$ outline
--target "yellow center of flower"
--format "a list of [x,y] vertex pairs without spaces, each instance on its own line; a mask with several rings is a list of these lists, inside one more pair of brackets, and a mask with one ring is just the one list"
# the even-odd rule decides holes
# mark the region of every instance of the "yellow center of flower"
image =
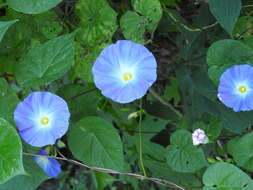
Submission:
[[41,122],[42,125],[48,125],[49,121],[49,118],[47,117],[42,117],[40,122]]
[[243,94],[243,92],[244,94],[247,90],[246,86],[240,86],[238,89],[239,92]]
[[133,78],[133,77],[132,73],[126,72],[128,73],[124,73],[123,75],[123,79],[126,83],[127,82]]

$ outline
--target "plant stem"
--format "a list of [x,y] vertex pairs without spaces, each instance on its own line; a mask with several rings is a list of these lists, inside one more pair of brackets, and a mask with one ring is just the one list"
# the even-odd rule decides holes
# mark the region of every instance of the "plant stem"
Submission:
[[95,167],[87,165],[72,159],[69,159],[65,157],[59,157],[53,156],[41,155],[30,153],[23,152],[23,155],[30,156],[35,156],[42,157],[51,158],[59,160],[66,161],[75,165],[81,166],[91,170],[100,172],[104,173],[122,175],[129,176],[137,178],[137,179],[146,180],[162,185],[167,187],[174,188],[182,190],[186,190],[185,188],[178,185],[170,181],[165,180],[157,178],[146,177],[142,175],[131,173],[123,172],[119,172],[114,170],[103,168]]
[[199,28],[191,28],[186,25],[182,23],[174,17],[172,13],[169,11],[165,9],[164,10],[170,17],[174,22],[179,24],[180,25],[185,29],[191,32],[200,32],[211,28],[217,25],[218,24],[217,20],[215,23]]
[[152,88],[153,87],[149,88],[149,92],[161,103],[168,107],[169,107],[180,119],[183,115],[170,104],[167,102],[155,92]]
[[253,5],[244,5],[243,8],[248,8],[253,7]]
[[[139,155],[140,165],[142,170],[145,177],[147,177],[146,170],[145,172],[145,167],[143,162],[142,151],[142,135],[141,131],[143,130],[141,130],[142,124],[142,111],[140,111],[139,122]],[[140,99],[140,110],[142,110],[142,99]]]
[[91,89],[90,89],[80,93],[69,98],[71,100],[75,99],[83,95],[87,94],[96,90],[97,90],[97,88],[93,88]]

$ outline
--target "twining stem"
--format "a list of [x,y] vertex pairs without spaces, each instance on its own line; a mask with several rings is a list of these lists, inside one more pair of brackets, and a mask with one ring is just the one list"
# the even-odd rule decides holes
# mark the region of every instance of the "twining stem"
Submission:
[[[223,145],[222,144],[220,140],[217,140],[217,144],[222,151],[224,151]],[[224,152],[224,156],[227,160],[228,159],[228,155],[225,153]]]
[[241,39],[241,36],[242,38],[244,34],[253,29],[252,25],[251,27],[249,27],[247,28],[236,37],[235,36],[235,40]]
[[83,95],[93,92],[97,90],[97,88],[91,88],[91,89],[84,91],[69,98],[71,100],[75,99]]
[[215,23],[199,28],[191,28],[186,25],[182,23],[174,17],[172,13],[165,8],[164,10],[170,17],[174,22],[180,25],[185,29],[191,32],[200,32],[211,28],[217,25],[218,24],[217,20]]
[[[145,172],[145,167],[143,162],[142,149],[142,135],[141,131],[143,130],[141,130],[142,124],[142,111],[140,111],[139,120],[139,155],[140,165],[142,170],[145,177],[147,177],[146,170]],[[140,99],[140,110],[142,110],[142,99]]]
[[152,88],[153,87],[149,88],[149,92],[160,102],[171,109],[180,119],[183,115],[176,109],[170,104],[167,102],[155,92]]
[[137,179],[146,180],[162,185],[167,187],[174,188],[182,190],[186,190],[185,188],[178,185],[170,181],[165,180],[157,178],[147,177],[143,176],[143,175],[131,173],[123,172],[119,172],[114,170],[103,168],[95,167],[87,165],[72,159],[69,159],[65,157],[60,157],[44,155],[40,155],[36,154],[23,152],[23,155],[30,156],[35,156],[42,157],[51,158],[68,162],[79,166],[84,167],[91,170],[100,172],[104,173],[122,175],[129,176],[137,178]]
[[253,7],[253,5],[244,5],[243,8],[248,8]]

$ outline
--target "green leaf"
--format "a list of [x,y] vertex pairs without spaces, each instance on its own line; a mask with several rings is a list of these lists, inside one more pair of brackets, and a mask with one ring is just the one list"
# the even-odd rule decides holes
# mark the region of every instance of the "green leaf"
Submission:
[[234,28],[233,33],[232,33],[235,38],[239,38],[240,36],[240,38],[244,37],[249,36],[252,34],[252,27],[253,17],[251,16],[243,16],[239,18]]
[[224,127],[233,132],[239,134],[243,132],[243,130],[252,125],[253,125],[253,119],[252,117],[253,111],[241,112],[235,112],[231,109],[228,108],[223,105],[220,105],[219,107],[223,120],[224,124],[223,122]]
[[244,35],[242,39],[240,41],[246,45],[252,48],[253,50],[253,36],[251,35]]
[[143,105],[143,107],[148,114],[165,120],[176,121],[178,121],[178,115],[177,115],[167,106],[163,104],[158,101],[145,101]]
[[122,143],[117,131],[111,124],[104,120],[98,117],[86,117],[78,122],[73,126],[71,127],[68,138],[68,143],[71,151],[76,158],[80,160],[89,165],[99,167],[108,168],[120,171],[123,169],[123,156]]
[[250,171],[253,171],[253,149],[252,151],[253,143],[253,132],[247,134],[242,137],[233,139],[228,143],[228,152],[231,154],[238,165]]
[[203,176],[203,182],[205,186],[204,186],[203,190],[252,190],[253,188],[253,182],[249,176],[241,170],[232,164],[226,163],[220,162],[222,163],[217,163],[209,167],[206,171]]
[[[177,70],[177,76],[179,79],[181,92],[185,102],[190,102],[185,104],[185,110],[187,114],[187,117],[191,123],[192,123],[201,118],[202,114],[207,113],[214,115],[215,115],[219,114],[219,110],[218,110],[216,102],[210,101],[209,98],[213,99],[212,97],[213,92],[211,92],[213,88],[213,84],[204,79],[208,79],[207,74],[204,74],[199,70],[195,70],[194,73],[198,73],[198,77],[196,77],[193,82],[192,74],[188,72],[190,71],[184,66],[180,66]],[[204,82],[200,85],[197,81],[200,80]],[[215,101],[216,101],[217,97],[217,94],[215,97]],[[199,75],[201,72],[203,74]],[[208,88],[205,87],[208,86]]]
[[177,105],[180,101],[181,100],[179,88],[179,82],[177,78],[173,77],[170,79],[171,83],[171,84],[166,86],[164,94],[164,98],[168,101],[172,99],[174,100],[174,105]]
[[169,122],[165,120],[161,120],[154,117],[148,116],[146,116],[144,120],[142,122],[142,129],[143,131],[150,132],[150,134],[145,134],[145,137],[149,138],[147,139],[151,139],[155,136],[161,131],[165,129],[166,129],[166,124]]
[[5,80],[6,79],[0,78],[0,113],[1,117],[5,119],[10,122],[13,122],[13,114],[17,104],[18,104],[19,100],[17,96],[13,91],[9,85]]
[[[166,162],[166,153],[167,153],[165,148],[159,144],[156,143],[151,141],[149,136],[145,136],[148,134],[144,134],[146,135],[142,137],[142,153],[147,155],[151,158],[155,160],[162,161]],[[139,136],[140,135],[136,134],[132,136],[129,135],[128,137],[126,134],[126,139],[135,145],[136,149],[136,150],[140,151],[139,148],[140,148],[139,141]],[[144,164],[145,166],[145,161]]]
[[128,11],[122,16],[120,21],[120,25],[123,31],[124,36],[126,39],[141,43],[145,43],[144,35],[146,30],[151,33],[153,33],[157,27],[158,24],[162,16],[162,12],[161,5],[159,1],[160,0],[141,0],[137,1],[132,1],[132,5],[135,11],[136,12]]
[[249,64],[253,65],[253,50],[249,47],[238,41],[234,40],[230,40],[226,39],[227,40],[221,40],[217,42],[216,42],[209,48],[207,56],[208,72],[209,77],[212,79],[215,84],[218,84],[219,80],[220,77],[225,70],[232,65]]
[[[213,82],[209,79],[208,74],[206,68],[202,69],[199,69],[193,72],[192,77],[193,86],[194,90],[203,96],[215,102],[217,99],[217,89]],[[208,85],[208,89],[207,87]]]
[[60,35],[63,31],[63,28],[64,24],[62,20],[61,22],[56,12],[52,11],[48,11],[44,13],[34,16],[34,20],[36,25],[39,29],[43,35],[47,39],[51,39],[55,38]]
[[[178,38],[177,43],[178,48],[179,46],[179,51],[178,55],[181,57],[185,60],[190,60],[198,57],[206,53],[206,48],[204,47],[204,43],[207,37],[205,33],[199,32],[194,32],[186,31],[184,35],[180,35]],[[193,64],[200,65],[201,61],[201,59],[198,60],[200,61],[196,60],[194,63],[193,61]],[[188,43],[185,43],[185,39],[186,39]]]
[[[166,162],[166,153],[167,153],[165,148],[159,144],[157,144],[147,139],[147,137],[144,137],[142,143],[143,143],[142,147],[143,149],[143,153],[148,155],[155,160],[162,161]],[[136,134],[136,146],[138,150],[139,148],[139,140]],[[144,163],[145,165],[145,162]]]
[[1,118],[0,119],[0,184],[5,182],[13,177],[17,175],[25,174],[22,162],[22,144],[20,139],[16,131],[13,126],[11,126],[8,122]]
[[74,56],[74,44],[73,44],[75,32],[70,34],[64,35],[53,39],[41,45],[39,45],[30,50],[27,55],[24,56],[21,62],[17,65],[16,70],[16,74],[17,80],[19,84],[25,87],[39,86],[53,81],[61,77],[70,69]]
[[149,168],[149,169],[152,173],[152,176],[156,176],[156,177],[168,180],[178,184],[180,184],[186,187],[189,186],[201,186],[201,181],[195,176],[197,175],[186,173],[181,173],[173,171],[166,163],[155,161],[147,158],[143,161],[145,161],[145,166]]
[[209,116],[209,121],[206,123],[205,123],[201,121],[196,122],[193,124],[193,128],[194,130],[199,128],[203,130],[204,130],[207,135],[209,139],[213,140],[217,138],[220,134],[223,126],[222,119],[218,117],[213,117]]
[[233,29],[238,18],[240,14],[241,6],[242,8],[241,1],[242,0],[232,0],[234,1],[228,0],[209,0],[209,4],[210,10],[211,12],[223,28],[230,34],[232,33]]
[[94,179],[95,185],[97,190],[104,190],[105,187],[110,184],[114,182],[115,180],[116,179],[112,176],[106,173],[98,172],[94,172]]
[[117,23],[116,25],[117,18],[117,14],[108,4],[105,0],[100,0],[95,2],[94,4],[94,0],[82,0],[77,3],[76,8],[76,13],[80,18],[81,20],[80,25],[81,23],[81,28],[78,34],[78,36],[82,41],[85,46],[92,46],[100,44],[103,42],[111,41],[111,39],[113,35],[117,28]]
[[25,169],[27,173],[26,175],[19,175],[11,179],[5,183],[1,185],[0,186],[0,190],[9,190],[20,189],[21,186],[22,188],[22,190],[34,190],[45,180],[49,178],[47,176],[43,171],[35,162],[31,157],[24,157],[24,161],[23,159]]
[[194,146],[192,140],[191,133],[185,130],[179,130],[177,131],[171,135],[171,143],[172,144],[167,147],[167,164],[175,171],[185,173],[193,173],[205,166],[207,165],[207,164],[204,153],[203,153],[202,149],[198,148]]
[[19,12],[25,13],[28,14],[38,14],[46,11],[54,7],[62,1],[63,0],[7,0],[8,5],[13,9]]
[[75,60],[72,72],[72,80],[79,78],[83,79],[84,81],[89,83],[93,82],[92,71],[91,73],[92,64],[96,59],[99,54],[107,45],[111,44],[113,34],[114,34],[118,27],[117,22],[117,14],[109,5],[106,0],[97,0],[95,4],[93,0],[82,0],[77,3],[76,8],[76,13],[80,19],[80,26],[79,31],[77,34],[77,50],[75,56]]
[[16,20],[8,21],[0,21],[0,40],[1,42],[3,38],[4,36],[4,35],[8,29],[11,25],[18,21],[17,18]]
[[139,0],[137,1],[133,1],[133,6],[135,10],[135,11],[144,16],[147,23],[147,27],[148,31],[154,31],[156,28],[162,16],[162,10],[161,5],[159,0]]
[[106,43],[102,43],[96,46],[89,47],[83,48],[81,44],[77,43],[79,44],[76,44],[76,50],[75,61],[73,67],[73,79],[78,78],[80,78],[89,83],[93,83],[92,66],[96,59],[99,55],[102,50],[107,46],[111,44]]
[[1,43],[0,50],[1,54],[0,57],[1,61],[0,65],[0,73],[2,72],[6,72],[14,75],[14,71],[16,66],[20,60],[21,56],[25,55],[29,49],[31,49],[32,40],[33,41],[39,41],[37,40],[42,38],[41,37],[40,26],[35,26],[34,17],[33,17],[19,13],[11,9],[6,9],[6,15],[0,18],[4,19],[2,20],[18,19],[19,21],[12,25],[5,34],[3,39]]
[[138,15],[138,14],[131,11],[128,11],[121,17],[120,24],[123,31],[124,36],[126,39],[130,39],[133,41],[141,43],[145,43],[145,41],[143,38],[143,36],[145,32],[145,18],[142,16]]
[[77,121],[84,117],[89,116],[95,116],[97,112],[97,109],[96,104],[101,96],[98,96],[98,92],[90,92],[81,96],[75,96],[77,95],[84,92],[88,92],[88,91],[93,88],[88,87],[84,87],[80,85],[66,85],[59,89],[60,90],[56,93],[66,100],[68,100],[68,104],[71,114],[71,120],[73,121]]

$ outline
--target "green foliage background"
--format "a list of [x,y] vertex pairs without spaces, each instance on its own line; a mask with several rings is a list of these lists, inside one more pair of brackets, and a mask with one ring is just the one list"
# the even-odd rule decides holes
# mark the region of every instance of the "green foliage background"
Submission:
[[[47,189],[65,190],[106,189],[139,189],[160,190],[167,189],[196,190],[253,190],[253,182],[251,178],[253,169],[253,141],[252,126],[253,122],[252,111],[235,113],[220,102],[217,97],[217,88],[221,74],[229,67],[233,65],[248,64],[253,65],[253,3],[249,0],[194,0],[190,1],[176,0],[0,0],[0,7],[0,190],[20,189],[24,190]],[[38,149],[30,146],[21,141],[12,117],[17,104],[33,91],[49,91],[59,95],[67,101],[71,114],[70,125],[67,134],[54,145],[46,148],[54,156],[59,151],[69,159],[74,159],[91,166],[142,175],[144,166],[147,177],[153,177],[170,181],[171,184],[164,185],[123,175],[115,175],[95,171],[61,161],[63,172],[55,179],[49,179],[35,163],[33,159],[23,153],[36,153]],[[120,39],[126,39],[143,44],[155,55],[158,65],[158,79],[143,99],[123,105],[104,98],[94,84],[91,71],[92,65],[103,48]],[[210,141],[207,145],[193,146],[191,134],[197,128],[204,129]]]

